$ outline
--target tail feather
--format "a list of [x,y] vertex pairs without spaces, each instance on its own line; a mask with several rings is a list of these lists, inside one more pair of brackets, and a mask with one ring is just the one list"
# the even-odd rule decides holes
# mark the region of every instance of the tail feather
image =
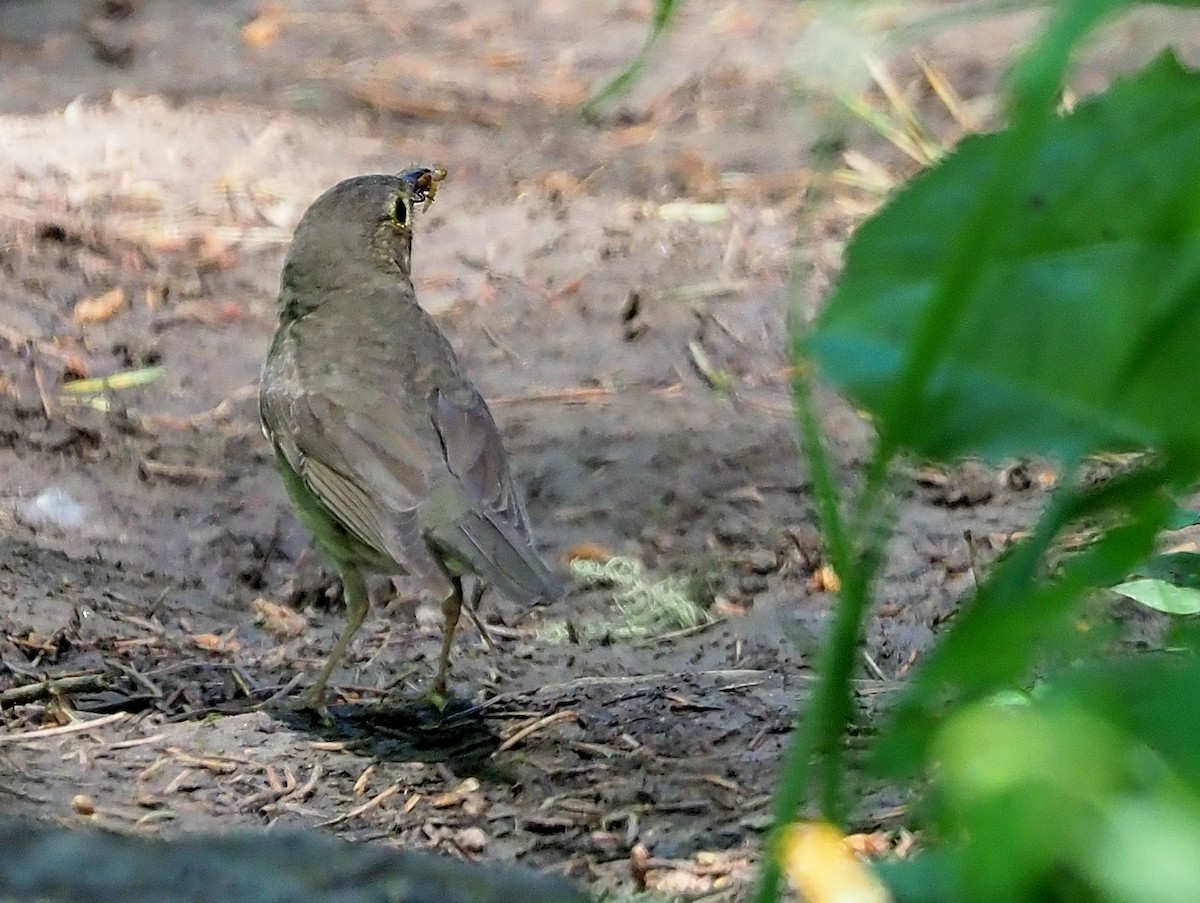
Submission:
[[466,510],[451,523],[428,526],[425,533],[429,542],[453,563],[455,559],[460,560],[467,570],[477,574],[513,601],[538,604],[556,601],[564,595],[565,589],[560,578],[552,572],[529,542],[506,524],[478,510]]

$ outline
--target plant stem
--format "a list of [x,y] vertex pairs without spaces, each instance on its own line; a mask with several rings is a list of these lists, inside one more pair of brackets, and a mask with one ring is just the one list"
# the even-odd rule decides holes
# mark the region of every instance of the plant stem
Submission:
[[[851,681],[863,620],[870,603],[870,588],[882,558],[883,541],[875,530],[848,534],[841,510],[840,493],[816,414],[810,379],[801,366],[792,387],[798,414],[799,439],[809,466],[820,528],[832,566],[842,583],[833,622],[818,659],[818,680],[806,712],[798,714],[784,754],[774,806],[772,837],[795,817],[809,786],[809,773],[815,754],[819,768],[818,785],[822,817],[832,822],[840,822],[843,792],[843,760],[842,739],[853,712]],[[755,903],[772,903],[777,897],[780,869],[772,849],[764,857]],[[882,486],[887,467],[879,467],[877,481]],[[880,526],[890,520],[882,515],[874,523]],[[872,483],[869,488],[877,496],[879,486]]]

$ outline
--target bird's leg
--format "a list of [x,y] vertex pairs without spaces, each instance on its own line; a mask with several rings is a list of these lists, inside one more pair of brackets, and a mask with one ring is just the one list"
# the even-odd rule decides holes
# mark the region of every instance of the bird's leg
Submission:
[[485,585],[482,580],[475,579],[470,598],[465,604],[465,610],[479,632],[490,653],[495,653],[497,648],[485,625],[479,616],[477,609],[485,590]]
[[450,656],[453,638],[459,619],[463,603],[462,577],[452,577],[453,591],[442,603],[442,610],[444,618],[444,631],[438,669],[433,685],[431,695],[435,698],[445,699]]
[[348,563],[343,563],[340,568],[343,587],[343,593],[348,615],[346,624],[325,665],[312,685],[303,698],[303,705],[307,708],[319,708],[328,679],[344,655],[351,639],[364,621],[369,608],[369,598],[365,582],[357,567]]

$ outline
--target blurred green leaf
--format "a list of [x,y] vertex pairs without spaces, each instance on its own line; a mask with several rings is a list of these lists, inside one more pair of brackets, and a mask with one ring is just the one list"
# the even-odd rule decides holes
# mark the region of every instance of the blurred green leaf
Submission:
[[[1181,703],[1192,705],[1199,675],[1194,659],[1181,667],[1177,657],[1078,668],[1053,678],[1039,697],[1012,706],[989,699],[961,708],[936,728],[929,753],[937,768],[933,792],[932,829],[951,842],[954,855],[941,855],[935,876],[940,886],[970,889],[952,896],[952,900],[1025,903],[1032,900],[1187,901],[1199,898],[1200,807],[1188,772],[1196,730],[1178,724]],[[1167,692],[1173,699],[1164,706],[1154,699],[1154,687],[1165,679],[1185,693]],[[1162,893],[1162,880],[1171,884],[1170,893]]]
[[627,65],[625,69],[607,83],[584,103],[581,113],[585,119],[593,120],[598,117],[601,108],[629,91],[639,74],[650,52],[665,33],[673,20],[678,8],[677,0],[655,0],[650,26],[644,45],[635,58]]
[[1082,846],[1084,866],[1103,895],[1101,899],[1127,903],[1194,903],[1200,899],[1200,812],[1193,801],[1174,799],[1113,797],[1090,842]]
[[1071,865],[1081,839],[1090,835],[1103,802],[1128,786],[1128,739],[1101,718],[1070,701],[1011,706],[984,701],[959,710],[937,730],[930,755],[940,765],[935,790],[937,820],[946,836],[966,838],[967,854],[959,862],[962,885],[972,889],[966,899],[996,902],[1039,899],[1033,889],[1058,888],[1045,899],[1072,899],[1061,892],[1081,884]]
[[[1122,758],[1124,744],[1104,720],[1074,704],[1047,705],[1044,701],[1028,701],[1017,706],[988,699],[958,710],[938,729],[931,754],[941,765],[938,790],[959,817],[969,821],[972,806],[1010,793],[1027,784],[1039,785],[1039,792],[1098,802],[1124,785]],[[1070,758],[1070,766],[1065,768],[1063,758]]]
[[1188,587],[1180,587],[1159,579],[1144,578],[1123,583],[1113,587],[1115,592],[1149,608],[1169,614],[1180,615],[1188,615],[1200,613],[1200,590]]
[[1008,188],[1018,200],[991,226],[993,239],[973,264],[980,270],[935,351],[928,380],[919,396],[895,402],[892,393],[940,279],[950,240],[1009,149],[1001,134],[967,138],[943,163],[917,178],[857,232],[847,252],[845,273],[814,331],[796,350],[818,360],[823,374],[875,415],[881,433],[897,444],[936,460],[966,455],[1052,454],[1070,458],[1105,448],[1149,447],[1185,450],[1190,460],[1200,447],[1200,380],[1196,374],[1200,342],[1200,153],[1200,79],[1166,55],[1142,72],[1037,132],[1031,165],[1014,168],[1022,180]]
[[[1092,591],[1128,578],[1168,523],[1183,525],[1175,501],[1200,473],[1200,181],[1200,80],[1168,55],[1064,117],[1056,113],[1064,73],[1083,36],[1114,11],[1137,4],[1115,0],[1074,0],[1050,6],[1042,28],[1013,74],[1010,126],[1000,134],[969,138],[944,162],[916,179],[854,235],[840,284],[811,332],[790,331],[801,371],[825,377],[871,413],[880,438],[853,502],[817,485],[822,534],[831,549],[842,548],[843,597],[827,647],[855,648],[871,580],[859,574],[885,544],[874,517],[896,453],[908,450],[928,459],[1046,454],[1064,459],[1066,476],[1033,534],[1002,558],[920,666],[874,744],[875,761],[889,777],[910,777],[926,769],[934,781],[920,862],[879,868],[902,900],[1139,902],[1153,899],[1154,859],[1129,838],[1155,811],[1179,831],[1160,848],[1193,858],[1200,806],[1193,790],[1200,728],[1181,724],[1200,692],[1188,672],[1110,671],[1045,675],[1054,662],[1088,660],[1104,640],[1075,614]],[[784,766],[775,822],[792,815],[811,769],[817,770],[821,811],[838,815],[840,767],[824,739],[844,730],[845,711],[817,700],[805,712]],[[1076,478],[1083,455],[1108,449],[1149,449],[1133,470],[1084,492]],[[1080,552],[1048,554],[1067,530],[1082,524],[1105,531]],[[824,698],[838,701],[850,675],[828,665],[842,659],[831,653],[821,663]],[[1198,869],[1164,865],[1160,873],[1186,890],[1170,899],[1195,899]],[[799,405],[805,449],[818,475],[824,461],[811,414]],[[1107,867],[1124,855],[1143,858],[1132,886]],[[755,900],[773,900],[778,874],[766,863]],[[1038,665],[1039,691],[1015,698],[1009,691],[1026,684]],[[1186,571],[1188,561],[1151,560],[1150,566]],[[1113,844],[1107,862],[1095,852],[1102,843]]]
[[[961,901],[1102,900],[1117,903],[1200,900],[1200,786],[1200,720],[1194,717],[1195,701],[1200,695],[1200,662],[1195,657],[1159,654],[1118,662],[1091,663],[1048,676],[1039,693],[1014,705],[987,698],[960,708],[930,730],[929,761],[935,764],[929,839],[935,834],[950,844],[936,860],[936,886],[963,890],[938,896]],[[901,894],[900,899],[921,899],[919,895]]]
[[958,885],[958,876],[961,871],[960,851],[945,847],[934,850],[924,851],[905,859],[873,863],[874,872],[885,882],[896,903],[954,903],[964,897]]
[[1143,654],[1127,661],[1097,663],[1079,667],[1059,677],[1047,695],[1068,699],[1098,714],[1136,738],[1148,755],[1140,765],[1143,778],[1165,769],[1191,793],[1200,797],[1200,718],[1196,717],[1197,702],[1200,698],[1200,661],[1194,655]]
[[[1038,657],[1057,645],[1066,645],[1074,626],[1072,617],[1087,589],[1112,586],[1149,553],[1155,538],[1172,507],[1163,494],[1145,493],[1142,481],[1132,478],[1099,488],[1071,504],[1061,500],[1048,511],[1037,531],[999,563],[922,665],[895,706],[892,718],[876,746],[876,761],[888,775],[903,776],[915,774],[925,760],[930,739],[948,703],[964,704],[1021,683]],[[1097,495],[1112,503],[1124,497],[1132,519],[1107,533],[1063,564],[1059,574],[1052,580],[1037,580],[1041,556],[1052,536],[1081,511],[1091,511]],[[1145,480],[1152,483],[1155,475],[1146,473]]]

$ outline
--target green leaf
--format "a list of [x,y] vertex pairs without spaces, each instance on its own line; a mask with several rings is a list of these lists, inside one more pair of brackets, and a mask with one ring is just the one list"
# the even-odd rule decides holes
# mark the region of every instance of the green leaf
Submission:
[[[944,162],[916,179],[858,231],[848,250],[844,275],[812,334],[796,350],[817,360],[825,376],[869,410],[889,441],[935,460],[968,455],[1048,454],[1069,457],[1107,448],[1152,447],[1185,451],[1193,458],[1200,445],[1200,165],[1200,79],[1167,56],[1037,133],[1031,165],[1012,166],[1005,134],[969,137]],[[973,266],[978,266],[923,371],[929,374],[908,398],[893,395],[940,282],[955,229],[969,216],[990,176],[1002,169],[1019,174],[1011,196]]]
[[1169,614],[1188,615],[1200,613],[1200,590],[1187,587],[1180,587],[1159,579],[1144,578],[1123,583],[1113,587],[1114,591],[1133,600],[1146,607]]
[[636,57],[620,72],[584,103],[581,113],[585,119],[592,120],[597,118],[602,107],[628,92],[639,75],[650,52],[665,33],[672,22],[678,10],[677,0],[655,0],[650,27],[644,45]]
[[1191,794],[1200,794],[1200,758],[1195,753],[1200,747],[1200,719],[1195,718],[1196,700],[1200,698],[1200,660],[1190,655],[1160,653],[1143,655],[1125,661],[1093,662],[1071,669],[1052,681],[1045,695],[1052,700],[1063,700],[1085,707],[1133,736],[1142,749],[1151,751],[1159,764],[1151,768],[1148,759],[1141,762],[1143,780],[1181,780]]
[[1145,655],[1117,662],[1087,662],[1047,675],[1037,694],[1015,705],[992,697],[955,711],[931,730],[937,766],[924,816],[933,842],[914,864],[898,863],[877,867],[901,901],[925,900],[920,882],[931,880],[936,900],[1016,900],[1192,901],[1198,898],[1200,834],[1200,760],[1200,720],[1193,716],[1200,689],[1200,659],[1177,655]]
[[[1021,683],[1038,657],[1056,644],[1065,647],[1071,634],[1073,615],[1088,589],[1111,586],[1147,555],[1171,505],[1161,493],[1137,494],[1163,475],[1160,470],[1132,476],[1094,490],[1070,504],[1060,499],[1048,510],[1036,532],[996,566],[974,598],[967,602],[951,628],[924,661],[894,707],[892,716],[876,747],[876,762],[886,774],[899,777],[914,774],[925,760],[933,731],[945,714],[947,703],[962,705]],[[1114,528],[1067,561],[1053,580],[1038,583],[1036,576],[1048,540],[1079,514],[1093,509],[1098,498],[1112,503],[1126,499],[1131,520]]]
[[943,847],[917,853],[906,859],[884,860],[872,863],[873,870],[886,884],[896,903],[955,903],[964,897],[956,879],[961,869],[961,854],[952,848]]
[[1080,844],[1082,865],[1102,899],[1130,903],[1192,903],[1200,898],[1200,815],[1194,799],[1114,797],[1084,844]]

